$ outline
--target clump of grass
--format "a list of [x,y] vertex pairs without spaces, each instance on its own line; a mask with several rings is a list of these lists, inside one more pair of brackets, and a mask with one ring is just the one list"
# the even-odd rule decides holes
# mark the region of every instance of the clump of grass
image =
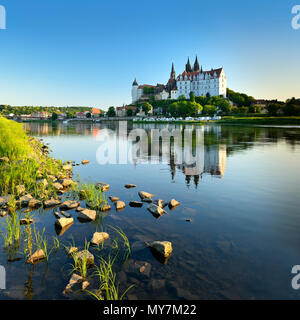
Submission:
[[85,246],[84,253],[79,259],[77,252],[74,252],[71,254],[74,261],[74,264],[72,264],[72,269],[71,273],[76,272],[80,274],[82,278],[86,279],[87,277],[87,273],[89,265],[88,262],[88,257],[87,253],[89,248],[90,243],[85,240]]
[[[124,260],[127,260],[131,254],[131,250],[130,243],[127,236],[126,235],[123,230],[119,227],[108,226],[114,230],[121,239],[123,242],[123,247],[125,250],[124,257],[123,255]],[[113,242],[114,249],[119,249],[118,239],[114,239]]]
[[[24,240],[25,243],[24,248],[24,254],[26,258],[31,256],[32,254],[33,239],[32,234],[31,224],[27,224],[26,229],[26,238]],[[31,219],[31,215],[30,217],[29,212],[27,212],[26,217],[26,218],[28,221]]]
[[5,231],[2,231],[2,235],[4,240],[5,247],[10,247],[13,243],[18,244],[20,239],[20,221],[19,216],[16,209],[17,205],[16,206],[16,201],[14,195],[9,198],[8,204],[10,215],[11,216],[7,217],[5,224],[4,222]]
[[99,267],[97,267],[96,275],[99,277],[100,285],[99,291],[102,293],[97,295],[89,291],[87,292],[99,300],[122,300],[127,293],[133,286],[132,284],[121,296],[119,290],[119,286],[116,282],[116,274],[113,270],[113,265],[115,261],[116,257],[112,258],[109,254],[107,262],[104,258],[101,258]]
[[46,261],[48,261],[53,248],[49,250],[48,249],[48,240],[46,236],[45,235],[45,228],[43,228],[43,232],[41,234],[39,231],[38,232],[34,226],[34,230],[35,242],[36,250],[40,250],[40,249],[44,251]]
[[60,248],[60,242],[57,236],[55,237],[53,237],[53,243],[55,251],[58,251]]
[[[81,185],[80,189],[80,193],[81,197],[84,197],[89,207],[98,210],[107,205],[107,201],[103,192],[99,189],[93,184],[85,184],[85,183]],[[79,187],[77,187],[77,190],[79,190]]]

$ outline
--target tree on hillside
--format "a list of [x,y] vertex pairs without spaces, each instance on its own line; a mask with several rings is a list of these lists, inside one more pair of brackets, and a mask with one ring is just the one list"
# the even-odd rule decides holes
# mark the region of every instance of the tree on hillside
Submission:
[[208,116],[213,116],[215,115],[217,111],[217,107],[213,105],[205,105],[203,109],[203,114],[210,115]]
[[133,116],[133,110],[132,109],[128,109],[126,112],[127,116],[129,117]]
[[58,119],[58,117],[57,113],[53,112],[52,115],[51,119],[54,121]]
[[191,102],[195,102],[195,96],[193,92],[191,90],[190,95],[190,100]]
[[145,113],[147,115],[152,109],[152,107],[150,103],[149,102],[145,102],[147,103],[143,104],[142,109]]
[[281,105],[277,103],[272,103],[274,104],[269,104],[267,107],[268,112],[269,114],[275,116],[273,115],[277,115],[278,112],[281,107]]
[[112,106],[108,108],[107,115],[109,117],[115,117],[116,115],[115,108]]

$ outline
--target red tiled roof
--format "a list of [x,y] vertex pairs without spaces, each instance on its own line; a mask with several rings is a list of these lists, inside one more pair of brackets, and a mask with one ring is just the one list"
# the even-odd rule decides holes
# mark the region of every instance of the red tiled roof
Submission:
[[92,113],[95,114],[100,114],[101,112],[101,110],[97,108],[92,108]]
[[151,88],[155,88],[155,86],[151,85],[143,84],[145,85],[141,85],[137,88],[139,89],[143,89],[145,87]]

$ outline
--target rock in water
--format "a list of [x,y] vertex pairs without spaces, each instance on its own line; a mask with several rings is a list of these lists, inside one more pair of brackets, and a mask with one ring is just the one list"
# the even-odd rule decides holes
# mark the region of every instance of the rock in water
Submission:
[[74,223],[74,219],[72,218],[68,218],[62,217],[64,218],[60,218],[55,221],[55,225],[59,228],[62,229],[67,227],[68,226],[72,225]]
[[25,195],[21,197],[20,198],[18,202],[21,207],[23,208],[28,206],[31,199],[32,201],[33,197],[29,194],[28,194],[26,195]]
[[119,201],[115,202],[115,204],[116,210],[120,210],[124,209],[126,205],[125,206],[125,202],[122,201]]
[[168,204],[169,203],[163,200],[159,199],[158,200],[154,200],[153,203],[154,204],[162,208],[166,207]]
[[61,201],[57,200],[56,200],[53,198],[51,198],[51,199],[44,202],[44,206],[45,208],[49,208],[57,206],[61,204]]
[[113,202],[115,202],[119,200],[119,198],[118,197],[110,196],[109,195],[109,199]]
[[105,204],[101,206],[99,210],[102,212],[106,212],[110,210],[111,208],[111,206],[107,204]]
[[64,165],[63,168],[63,170],[68,171],[72,171],[72,165]]
[[143,205],[143,203],[138,201],[130,201],[129,206],[132,207],[142,207]]
[[94,210],[85,209],[79,213],[77,217],[80,222],[86,222],[95,221],[96,219],[96,211]]
[[164,258],[168,258],[171,256],[172,252],[172,243],[168,241],[155,241],[151,243],[150,242],[150,247],[154,250],[160,255]]
[[23,219],[20,219],[20,225],[28,225],[34,223],[34,219],[30,218],[29,219],[25,218],[21,218]]
[[97,245],[101,243],[105,240],[109,238],[109,234],[105,232],[95,232],[91,241],[92,246],[93,245]]
[[65,210],[71,210],[77,208],[80,204],[79,202],[68,200],[69,201],[65,201],[60,207],[60,209]]
[[31,199],[28,204],[28,207],[34,209],[39,208],[42,204],[40,200],[35,199]]
[[138,192],[138,193],[141,199],[151,198],[154,196],[152,194],[142,191]]
[[109,191],[110,187],[110,185],[103,182],[100,182],[96,184],[96,188],[100,189],[102,192]]
[[76,183],[71,179],[62,179],[59,181],[64,188],[66,188]]
[[169,208],[172,209],[176,208],[179,204],[180,206],[180,204],[177,200],[173,199],[171,199],[171,201],[169,203]]
[[87,281],[84,281],[82,284],[82,289],[83,291],[87,289],[87,287],[91,284]]
[[63,185],[58,182],[55,182],[53,185],[56,190],[61,190],[65,188],[62,186]]
[[46,258],[44,251],[41,249],[37,251],[33,254],[31,256],[27,261],[27,263],[32,264],[34,264]]
[[6,195],[8,196],[4,196],[0,197],[0,208],[8,204],[10,197],[10,195]]
[[81,164],[82,162],[82,165],[85,165],[89,163],[89,160],[84,160],[86,159],[82,160]]
[[150,204],[147,208],[147,209],[154,217],[159,218],[161,215],[166,213],[166,211],[162,208],[154,204]]
[[130,188],[134,188],[137,186],[133,184],[127,184],[126,183],[125,188],[129,189]]
[[17,195],[22,195],[26,192],[25,187],[24,185],[20,185],[16,186],[16,189]]
[[81,276],[74,273],[71,277],[68,284],[67,285],[64,290],[63,293],[64,294],[71,292],[72,292],[72,287],[76,284],[80,283],[84,280]]
[[83,250],[81,251],[80,251],[76,253],[75,254],[75,259],[78,261],[86,260],[87,267],[89,265],[93,265],[94,263],[94,255],[87,250]]

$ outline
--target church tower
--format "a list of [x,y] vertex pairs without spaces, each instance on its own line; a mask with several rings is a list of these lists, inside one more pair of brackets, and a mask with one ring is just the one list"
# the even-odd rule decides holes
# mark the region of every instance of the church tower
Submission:
[[174,63],[172,63],[172,66],[170,78],[171,79],[175,80],[176,74],[175,75]]
[[136,77],[132,85],[131,96],[132,94],[132,103],[135,103],[138,99],[138,84],[136,80]]
[[198,72],[200,70],[198,61],[197,56],[196,54],[196,57],[193,69],[194,72]]
[[191,72],[194,70],[192,70],[189,58],[188,59],[186,66],[186,72]]

